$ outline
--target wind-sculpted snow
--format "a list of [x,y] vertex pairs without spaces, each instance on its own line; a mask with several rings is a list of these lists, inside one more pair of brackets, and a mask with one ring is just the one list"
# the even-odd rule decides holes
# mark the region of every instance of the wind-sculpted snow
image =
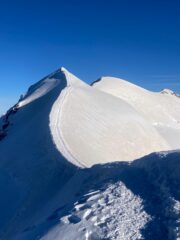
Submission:
[[13,233],[18,228],[27,221],[34,219],[34,211],[37,215],[42,208],[56,193],[63,184],[63,183],[67,181],[74,171],[75,167],[65,160],[61,154],[56,148],[52,139],[49,127],[49,116],[52,106],[62,90],[66,85],[66,80],[63,74],[60,71],[60,76],[57,77],[58,85],[37,99],[35,99],[19,108],[16,113],[8,114],[9,127],[4,130],[6,133],[6,137],[0,141],[0,214],[0,239],[10,239],[9,234]]
[[54,104],[50,116],[50,127],[54,141],[58,149],[69,161],[78,166],[83,167],[88,167],[94,164],[109,162],[109,159],[113,159],[113,161],[119,161],[120,158],[123,161],[129,161],[145,155],[155,151],[166,150],[172,149],[167,142],[159,133],[153,125],[151,124],[132,107],[128,102],[98,90],[85,84],[65,70],[65,74],[68,85],[60,95]]
[[72,239],[70,240],[83,239],[129,239],[133,240],[138,239],[142,239],[142,235],[140,231],[146,224],[150,219],[150,218],[143,208],[142,200],[136,196],[129,190],[126,187],[121,181],[116,183],[109,183],[103,190],[99,191],[95,191],[89,192],[83,196],[85,197],[84,203],[80,203],[77,201],[74,205],[72,212],[67,215],[60,218],[60,224],[51,231],[44,237],[41,239],[47,240]]
[[[59,95],[57,94],[50,110],[46,117],[49,116],[49,125],[51,137],[58,151],[71,163],[79,167],[89,167],[95,164],[108,162],[111,158],[115,161],[130,161],[156,151],[176,149],[180,146],[180,123],[179,125],[180,101],[174,96],[169,98],[155,94],[122,80],[105,78],[91,86],[84,83],[65,69],[63,68],[46,77],[36,84],[30,87],[27,93],[21,101],[17,105],[19,109],[35,102],[40,102],[42,97],[48,102],[48,94],[54,91],[59,91]],[[167,104],[174,104],[174,110]],[[175,129],[176,141],[173,138]],[[161,126],[168,122],[165,128]],[[64,86],[60,86],[63,80]],[[119,91],[122,96],[119,97]],[[160,120],[163,115],[163,121]]]
[[23,98],[18,104],[19,107],[21,107],[28,104],[41,97],[45,95],[49,92],[59,84],[60,84],[61,80],[62,80],[63,76],[61,71],[57,71],[49,75],[37,83],[31,86],[28,90],[28,91]]
[[[179,235],[179,187],[180,183],[179,170],[179,152],[155,154],[144,157],[146,155],[153,152],[164,150],[180,149],[180,132],[179,122],[180,100],[176,95],[168,93],[153,93],[121,80],[114,85],[114,80],[106,83],[100,81],[92,86],[87,85],[63,68],[61,68],[30,87],[27,93],[0,119],[0,239],[7,240],[60,239],[121,239],[176,239]],[[139,158],[140,160],[132,161]]]
[[96,165],[87,169],[79,169],[76,173],[60,191],[58,195],[46,206],[46,209],[39,220],[24,229],[24,231],[18,233],[15,239],[22,240],[26,239],[59,240],[65,240],[69,239],[76,240],[92,239],[105,240],[126,240],[145,239],[150,240],[155,239],[178,240],[180,236],[180,165],[180,152],[161,152],[163,153],[152,154],[131,163],[123,162],[119,162],[100,165]]
[[176,149],[180,148],[180,100],[179,96],[170,90],[166,89],[159,93],[151,92],[144,89],[126,81],[120,79],[109,77],[102,77],[99,81],[94,83],[93,87],[97,89],[122,99],[127,102],[147,121],[156,128],[161,135],[168,143],[172,149]]

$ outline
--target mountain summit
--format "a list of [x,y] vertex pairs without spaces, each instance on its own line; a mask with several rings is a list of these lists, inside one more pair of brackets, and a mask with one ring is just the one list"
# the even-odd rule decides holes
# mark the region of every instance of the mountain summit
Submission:
[[[150,202],[150,209],[153,201],[144,188],[137,191],[132,186],[128,188],[128,179],[132,179],[132,174],[142,174],[133,184],[141,184],[143,180],[153,191],[155,184],[154,178],[152,185],[143,174],[153,166],[157,170],[162,163],[163,158],[175,157],[172,164],[180,157],[178,152],[164,152],[155,154],[154,152],[167,151],[180,149],[180,99],[177,95],[164,91],[159,93],[151,92],[122,79],[110,77],[103,77],[90,86],[85,83],[64,68],[60,68],[30,87],[27,92],[0,120],[0,192],[1,196],[0,205],[0,239],[7,239],[53,239],[142,239],[143,234],[141,231],[147,223],[153,221],[153,213],[144,208],[143,194],[148,195],[146,200]],[[165,237],[165,229],[169,228],[164,222],[157,233],[151,225],[152,236]],[[120,218],[113,224],[113,214],[118,214],[120,204],[125,218]],[[121,238],[111,232],[116,230],[124,233],[129,230],[127,237]],[[130,222],[130,227],[124,226],[126,219],[138,219],[137,226]],[[178,203],[173,194],[174,202],[170,204],[174,210]],[[164,213],[155,213],[155,217],[165,218]],[[110,219],[110,225],[102,221],[104,216]],[[56,225],[54,232],[44,233]],[[81,206],[79,195],[85,198]],[[112,205],[110,199],[106,202],[106,198],[111,198],[116,203]],[[170,228],[175,230],[176,219]],[[77,226],[83,230],[74,235],[77,230]],[[126,205],[122,195],[130,202]],[[172,181],[179,179],[178,172],[174,178]],[[165,192],[165,198],[173,197]],[[61,221],[60,227],[57,225],[60,217]],[[11,204],[7,205],[10,198],[12,200]],[[93,178],[97,178],[97,186]],[[161,197],[156,195],[157,201]],[[100,205],[96,205],[96,198]],[[137,237],[133,238],[133,231]],[[79,202],[75,204],[77,197]],[[76,210],[79,214],[73,214]],[[119,200],[115,199],[117,194]],[[111,168],[108,173],[107,168]],[[105,176],[112,180],[107,180]],[[169,217],[173,213],[169,212]],[[159,207],[163,209],[164,205]]]

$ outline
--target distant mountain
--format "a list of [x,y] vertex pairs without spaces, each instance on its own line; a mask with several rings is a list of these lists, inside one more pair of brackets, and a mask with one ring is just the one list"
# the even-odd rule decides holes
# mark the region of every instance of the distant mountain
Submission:
[[0,239],[20,240],[49,239],[67,240],[87,239],[178,239],[180,232],[179,216],[180,212],[180,155],[179,151],[180,147],[180,99],[178,95],[166,89],[159,93],[151,92],[121,79],[110,77],[103,77],[89,86],[69,72],[65,68],[61,68],[30,87],[26,94],[22,95],[18,103],[13,106],[0,120]]

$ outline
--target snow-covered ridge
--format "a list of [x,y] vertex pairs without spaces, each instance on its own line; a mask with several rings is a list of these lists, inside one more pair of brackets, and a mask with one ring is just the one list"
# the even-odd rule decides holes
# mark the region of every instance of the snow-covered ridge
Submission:
[[65,240],[69,239],[73,240],[96,239],[122,240],[153,239],[161,239],[174,240],[180,238],[180,223],[179,219],[180,209],[180,201],[179,186],[180,176],[179,172],[180,164],[180,152],[176,151],[172,152],[164,152],[150,155],[135,161],[130,164],[126,162],[119,162],[100,165],[96,165],[91,168],[85,169],[79,169],[61,191],[54,202],[46,208],[46,213],[51,208],[51,213],[42,220],[35,225],[18,234],[20,240],[27,239],[37,236],[37,230],[45,226],[47,230],[38,235],[44,240]]
[[[96,83],[92,87],[84,83],[66,70],[64,71],[68,85],[56,101],[53,106],[50,116],[50,126],[53,138],[56,145],[60,152],[75,165],[82,167],[88,167],[94,164],[108,162],[111,157],[115,161],[124,160],[129,161],[155,151],[174,149],[180,143],[176,142],[176,146],[171,146],[171,142],[162,135],[157,128],[155,123],[160,122],[163,111],[159,113],[154,120],[150,123],[151,113],[148,113],[150,116],[145,115],[131,103],[132,98],[140,102],[150,98],[150,92],[125,81],[117,79],[118,83],[123,85],[121,91],[124,95],[121,99],[112,92],[118,90],[117,86],[113,86],[113,82],[111,78],[108,80],[108,84],[104,84],[106,88],[110,91],[111,95],[107,94],[103,89],[97,89],[96,85],[101,84],[101,81]],[[170,115],[171,124],[174,125],[174,115]],[[149,108],[144,103],[143,109]],[[166,122],[170,116],[165,116]],[[177,108],[180,103],[178,101]],[[129,95],[126,95],[127,91]],[[131,134],[132,130],[134,134]]]
[[[59,152],[69,161],[73,164],[80,167],[88,167],[94,164],[109,162],[110,157],[114,161],[130,161],[156,151],[177,149],[180,145],[180,101],[173,96],[166,94],[153,93],[124,80],[110,77],[104,77],[91,86],[87,85],[64,68],[61,68],[40,81],[36,84],[30,87],[24,98],[18,103],[18,107],[21,108],[35,101],[39,101],[42,97],[46,98],[49,92],[59,88],[59,94],[53,104],[49,114],[49,124],[51,136],[54,143]],[[173,137],[176,131],[176,141]],[[61,85],[63,81],[63,89]]]
[[[179,111],[179,105],[180,99],[176,96],[179,96],[171,90],[165,88],[161,93],[149,91],[127,81],[121,79],[110,77],[102,77],[99,81],[94,84],[93,83],[93,87],[100,90],[125,100],[145,116],[149,115],[146,117],[155,122],[156,116],[157,114],[157,118],[160,118],[158,111],[161,112],[163,122],[167,122],[168,118],[168,112],[169,114],[170,122],[172,119],[171,115],[173,115],[176,121],[180,120]],[[169,107],[172,106],[174,107]]]
[[153,125],[156,129],[161,135],[168,143],[172,149],[178,149],[180,146],[180,99],[177,94],[173,93],[170,89],[159,93],[146,90],[140,87],[121,79],[109,77],[103,77],[97,82],[93,86],[94,88],[112,95],[124,100],[134,108],[149,124]]
[[30,87],[25,95],[21,101],[19,101],[18,106],[21,107],[43,96],[53,89],[54,88],[60,83],[60,81],[59,77],[63,78],[62,77],[62,72],[63,68],[61,69],[56,71],[41,80],[35,84]]
[[[136,239],[151,234],[150,239],[176,239],[170,236],[179,236],[179,194],[178,190],[179,176],[179,152],[155,154],[145,157],[149,153],[162,150],[180,149],[180,99],[170,94],[153,93],[120,79],[109,78],[103,79],[92,86],[88,85],[63,68],[61,68],[30,87],[27,93],[18,103],[14,105],[0,121],[2,125],[1,131],[4,135],[0,142],[0,239],[25,240],[41,239],[44,235],[44,239],[53,239],[50,237],[69,231],[61,240],[74,238],[80,240],[99,237],[99,239],[121,239],[120,228],[124,235],[123,240]],[[151,191],[155,194],[155,199],[148,195]],[[116,216],[120,210],[122,214],[117,220]],[[154,201],[159,205],[154,209]],[[93,200],[93,196],[97,199],[97,203]],[[97,234],[92,230],[97,228]],[[141,157],[139,161],[132,161]],[[149,222],[154,220],[154,225]],[[129,224],[123,224],[127,220]],[[139,220],[134,224],[135,219]]]

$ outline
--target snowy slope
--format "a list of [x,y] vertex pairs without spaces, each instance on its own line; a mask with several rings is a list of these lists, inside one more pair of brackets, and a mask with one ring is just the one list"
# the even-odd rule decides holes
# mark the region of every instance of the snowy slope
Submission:
[[[4,235],[4,239],[9,239],[8,235],[22,228],[21,224],[25,225],[29,221],[34,221],[34,212],[38,213],[41,209],[43,205],[47,203],[56,193],[63,184],[63,183],[67,181],[74,171],[75,167],[65,160],[54,145],[49,128],[49,116],[52,106],[62,90],[66,85],[66,80],[62,72],[59,71],[54,74],[52,79],[53,83],[56,82],[55,87],[50,86],[51,90],[46,90],[46,94],[44,94],[40,93],[38,99],[36,98],[38,90],[37,87],[38,83],[31,87],[27,94],[27,97],[17,105],[24,106],[18,109],[16,113],[12,113],[8,114],[8,120],[10,123],[7,129],[5,129],[7,135],[0,143],[0,214],[0,240]],[[45,85],[52,78],[50,76],[42,82],[40,80],[41,86]],[[12,200],[11,204],[7,203]],[[43,86],[43,93],[45,88]]]
[[[59,95],[54,103],[50,112],[50,129],[53,140],[57,148],[67,160],[76,165],[82,167],[88,167],[94,164],[109,162],[110,157],[114,161],[120,160],[129,161],[156,151],[175,149],[179,147],[180,126],[178,118],[180,113],[180,101],[173,96],[173,100],[170,96],[158,95],[147,91],[127,82],[110,79],[106,82],[106,78],[95,84],[95,88],[84,83],[66,70],[63,68],[58,72],[63,74],[68,84]],[[17,104],[21,107],[40,98],[57,86],[59,81],[54,77],[54,73],[49,76],[30,88],[24,99]],[[167,132],[175,130],[178,137],[174,142],[171,132]],[[104,88],[110,89],[111,95],[104,92]],[[123,97],[118,97],[118,92],[122,92]],[[166,127],[166,132],[162,126],[164,123]],[[106,86],[99,89],[99,85]],[[171,106],[173,103],[174,109]]]
[[[153,126],[144,118],[127,102],[118,98],[102,92],[82,83],[82,82],[66,71],[66,78],[68,82],[68,86],[59,97],[54,104],[50,116],[50,126],[55,144],[59,150],[63,153],[65,157],[77,166],[85,167],[92,166],[93,164],[109,162],[111,158],[114,162],[119,160],[128,161],[145,155],[155,151],[166,150],[172,149],[169,145]],[[66,145],[66,151],[64,148]]]
[[51,214],[47,215],[44,213],[44,217],[17,234],[15,239],[22,240],[26,239],[59,240],[92,240],[128,240],[145,239],[150,240],[155,239],[178,240],[180,236],[180,160],[180,152],[163,152],[158,154],[152,154],[135,161],[130,164],[126,162],[119,162],[101,165],[96,165],[91,168],[85,169],[79,169],[51,203],[46,206],[46,213],[51,209]]
[[[123,85],[121,80],[117,80],[115,86],[113,79],[104,84],[104,79],[90,87],[65,69],[61,68],[30,87],[24,97],[1,118],[0,139],[0,239],[34,240],[43,237],[51,240],[54,233],[59,239],[71,239],[71,235],[66,234],[62,237],[62,231],[67,230],[72,235],[75,230],[79,235],[74,235],[75,239],[120,239],[118,235],[113,237],[113,232],[117,229],[125,235],[124,239],[133,239],[132,236],[138,236],[134,239],[141,238],[142,232],[154,214],[144,209],[144,195],[141,196],[124,182],[124,175],[119,178],[120,169],[129,168],[129,162],[153,152],[180,148],[179,116],[180,102],[178,97],[166,92],[159,94],[149,92],[127,82]],[[102,193],[95,193],[100,205],[93,201],[89,203],[92,211],[79,205],[74,206],[76,201],[82,201],[79,196],[86,198],[87,191],[91,191],[92,186]],[[113,222],[119,211],[118,204],[122,205],[122,217]],[[126,171],[128,179],[136,178],[136,172],[131,175],[132,171]],[[68,219],[70,210],[70,219],[68,224],[62,221],[59,228],[59,218]],[[97,223],[98,238],[91,230]],[[110,214],[109,224],[105,218],[105,226],[102,221],[104,213],[107,218]],[[95,168],[90,166],[103,163],[112,163],[112,165],[99,165]],[[108,194],[113,200],[113,205],[110,200],[103,202]],[[135,182],[139,187],[139,183],[148,180],[143,175],[140,182]],[[79,207],[78,213],[74,221],[73,212]],[[177,173],[172,183],[180,181]],[[164,234],[162,229],[167,228],[166,222],[158,234]],[[76,228],[85,226],[85,230],[78,232]],[[179,193],[174,197],[174,193],[169,195],[178,200]],[[124,221],[128,221],[130,225],[124,225]],[[136,225],[133,219],[139,219]],[[143,183],[145,188],[150,185]],[[155,163],[152,169],[157,169]],[[47,235],[48,229],[53,229]],[[114,161],[121,162],[114,165]],[[158,157],[153,155],[153,160]],[[79,225],[73,225],[78,221]],[[52,226],[56,226],[55,232]],[[83,187],[88,183],[88,187]],[[90,228],[86,229],[87,224]]]
[[97,89],[110,94],[126,101],[142,116],[154,126],[162,136],[170,145],[174,149],[179,148],[180,144],[180,97],[174,93],[170,90],[165,89],[165,90],[159,93],[148,91],[144,89],[126,81],[121,79],[109,77],[102,77],[99,81],[94,83],[93,87]]

